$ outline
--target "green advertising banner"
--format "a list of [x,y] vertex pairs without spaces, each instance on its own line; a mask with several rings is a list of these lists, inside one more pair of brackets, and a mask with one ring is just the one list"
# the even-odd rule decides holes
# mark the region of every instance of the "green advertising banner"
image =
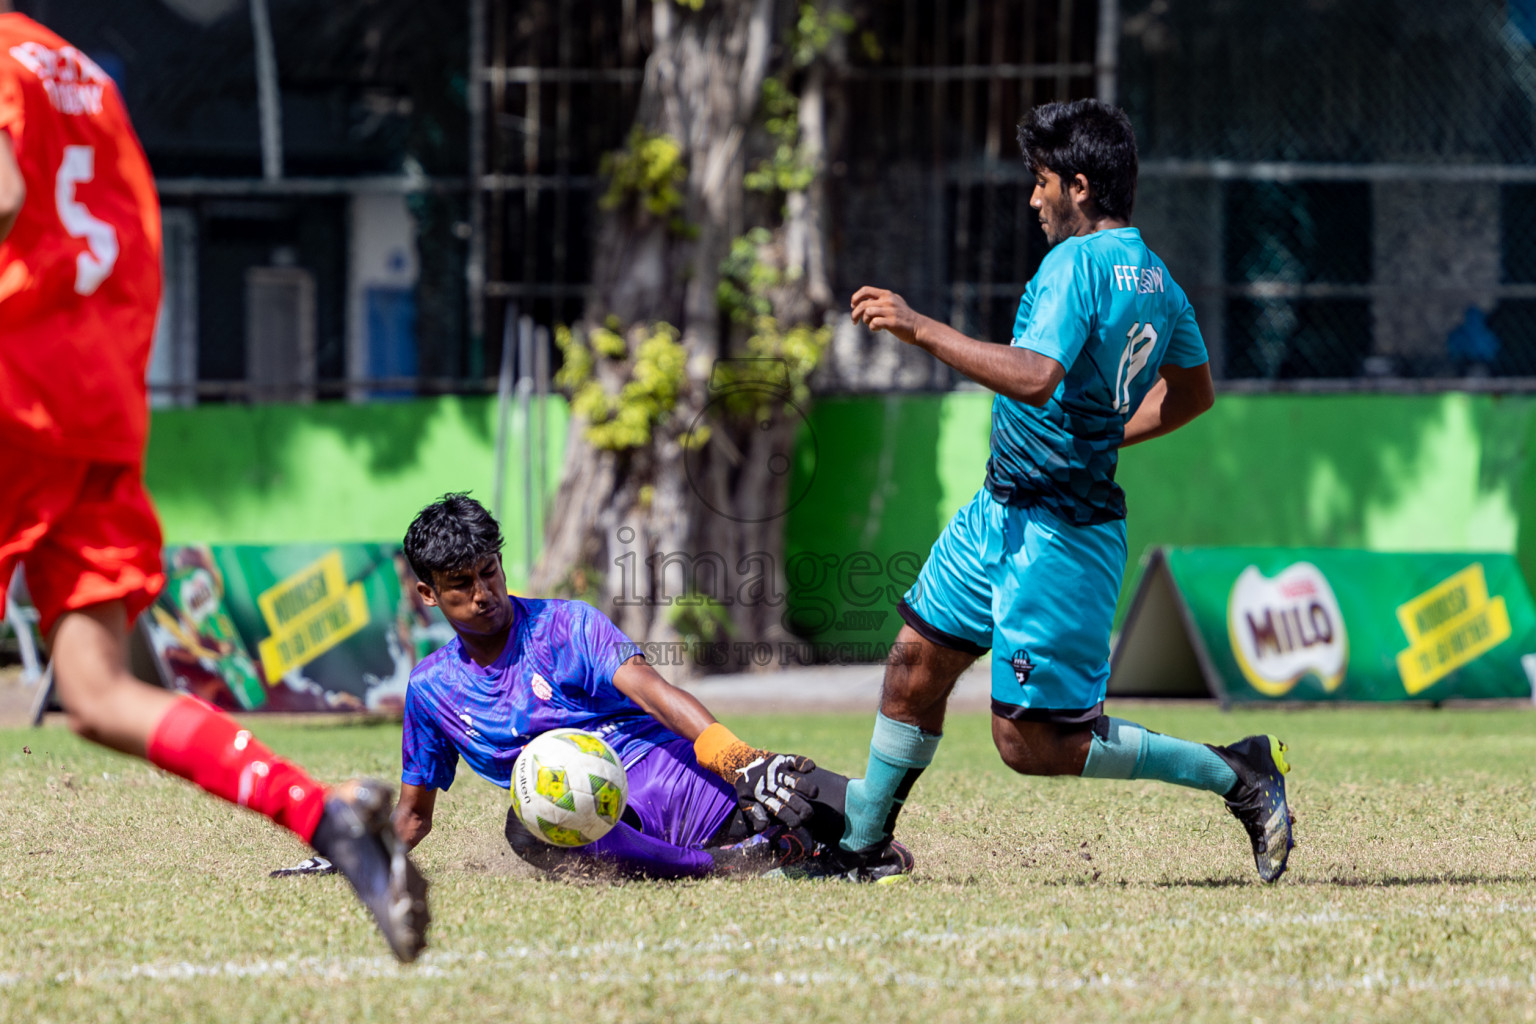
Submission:
[[416,661],[449,640],[453,633],[439,613],[419,602],[414,577],[398,545],[347,543],[307,545],[192,545],[166,548],[164,555],[168,583],[156,602],[140,619],[140,628],[166,686],[205,698],[223,709],[251,711],[401,711],[409,674]]
[[1110,695],[1215,695],[1225,703],[1281,701],[1441,701],[1451,699],[1531,699],[1536,681],[1536,605],[1514,558],[1506,554],[1387,553],[1329,549],[1245,548],[1155,548],[1150,555],[1111,661]]

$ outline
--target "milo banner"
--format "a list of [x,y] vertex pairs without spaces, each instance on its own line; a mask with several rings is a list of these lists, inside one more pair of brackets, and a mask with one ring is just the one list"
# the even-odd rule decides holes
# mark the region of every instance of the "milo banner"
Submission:
[[1506,554],[1385,553],[1327,549],[1233,548],[1156,548],[1149,557],[1112,658],[1110,695],[1214,695],[1225,703],[1279,701],[1377,701],[1532,698],[1536,680],[1536,605],[1514,558]]
[[200,696],[225,709],[250,711],[400,711],[409,674],[416,661],[452,637],[440,614],[419,602],[414,577],[397,544],[336,544],[269,546],[199,545],[167,548],[164,554],[168,583],[157,601],[138,621],[165,685]]

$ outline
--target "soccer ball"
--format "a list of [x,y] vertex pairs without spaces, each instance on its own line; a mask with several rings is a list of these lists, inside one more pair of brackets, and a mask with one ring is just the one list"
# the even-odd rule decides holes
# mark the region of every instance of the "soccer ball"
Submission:
[[555,846],[570,847],[585,845],[602,837],[618,822],[627,804],[628,785],[626,773],[613,749],[597,735],[570,727],[543,732],[524,747],[513,767],[510,787],[513,810],[534,836]]

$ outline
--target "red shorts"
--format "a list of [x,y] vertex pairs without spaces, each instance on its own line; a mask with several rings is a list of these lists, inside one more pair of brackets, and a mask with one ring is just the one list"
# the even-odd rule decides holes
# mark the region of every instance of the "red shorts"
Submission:
[[162,537],[158,520],[142,483],[140,466],[54,457],[0,448],[0,610],[16,564],[24,565],[27,588],[40,617],[39,625],[46,638],[62,613],[116,600],[124,600],[130,622],[152,602],[165,583],[161,560]]

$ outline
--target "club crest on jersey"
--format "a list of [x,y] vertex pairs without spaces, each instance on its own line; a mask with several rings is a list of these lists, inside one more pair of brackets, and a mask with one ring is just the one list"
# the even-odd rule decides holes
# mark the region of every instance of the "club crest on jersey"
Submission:
[[532,675],[531,683],[531,687],[535,695],[540,699],[546,701],[550,700],[552,696],[552,688],[548,682],[542,675],[536,673]]
[[1020,649],[1013,654],[1010,660],[1010,664],[1014,672],[1017,681],[1021,686],[1026,684],[1034,668],[1032,661],[1026,650]]

